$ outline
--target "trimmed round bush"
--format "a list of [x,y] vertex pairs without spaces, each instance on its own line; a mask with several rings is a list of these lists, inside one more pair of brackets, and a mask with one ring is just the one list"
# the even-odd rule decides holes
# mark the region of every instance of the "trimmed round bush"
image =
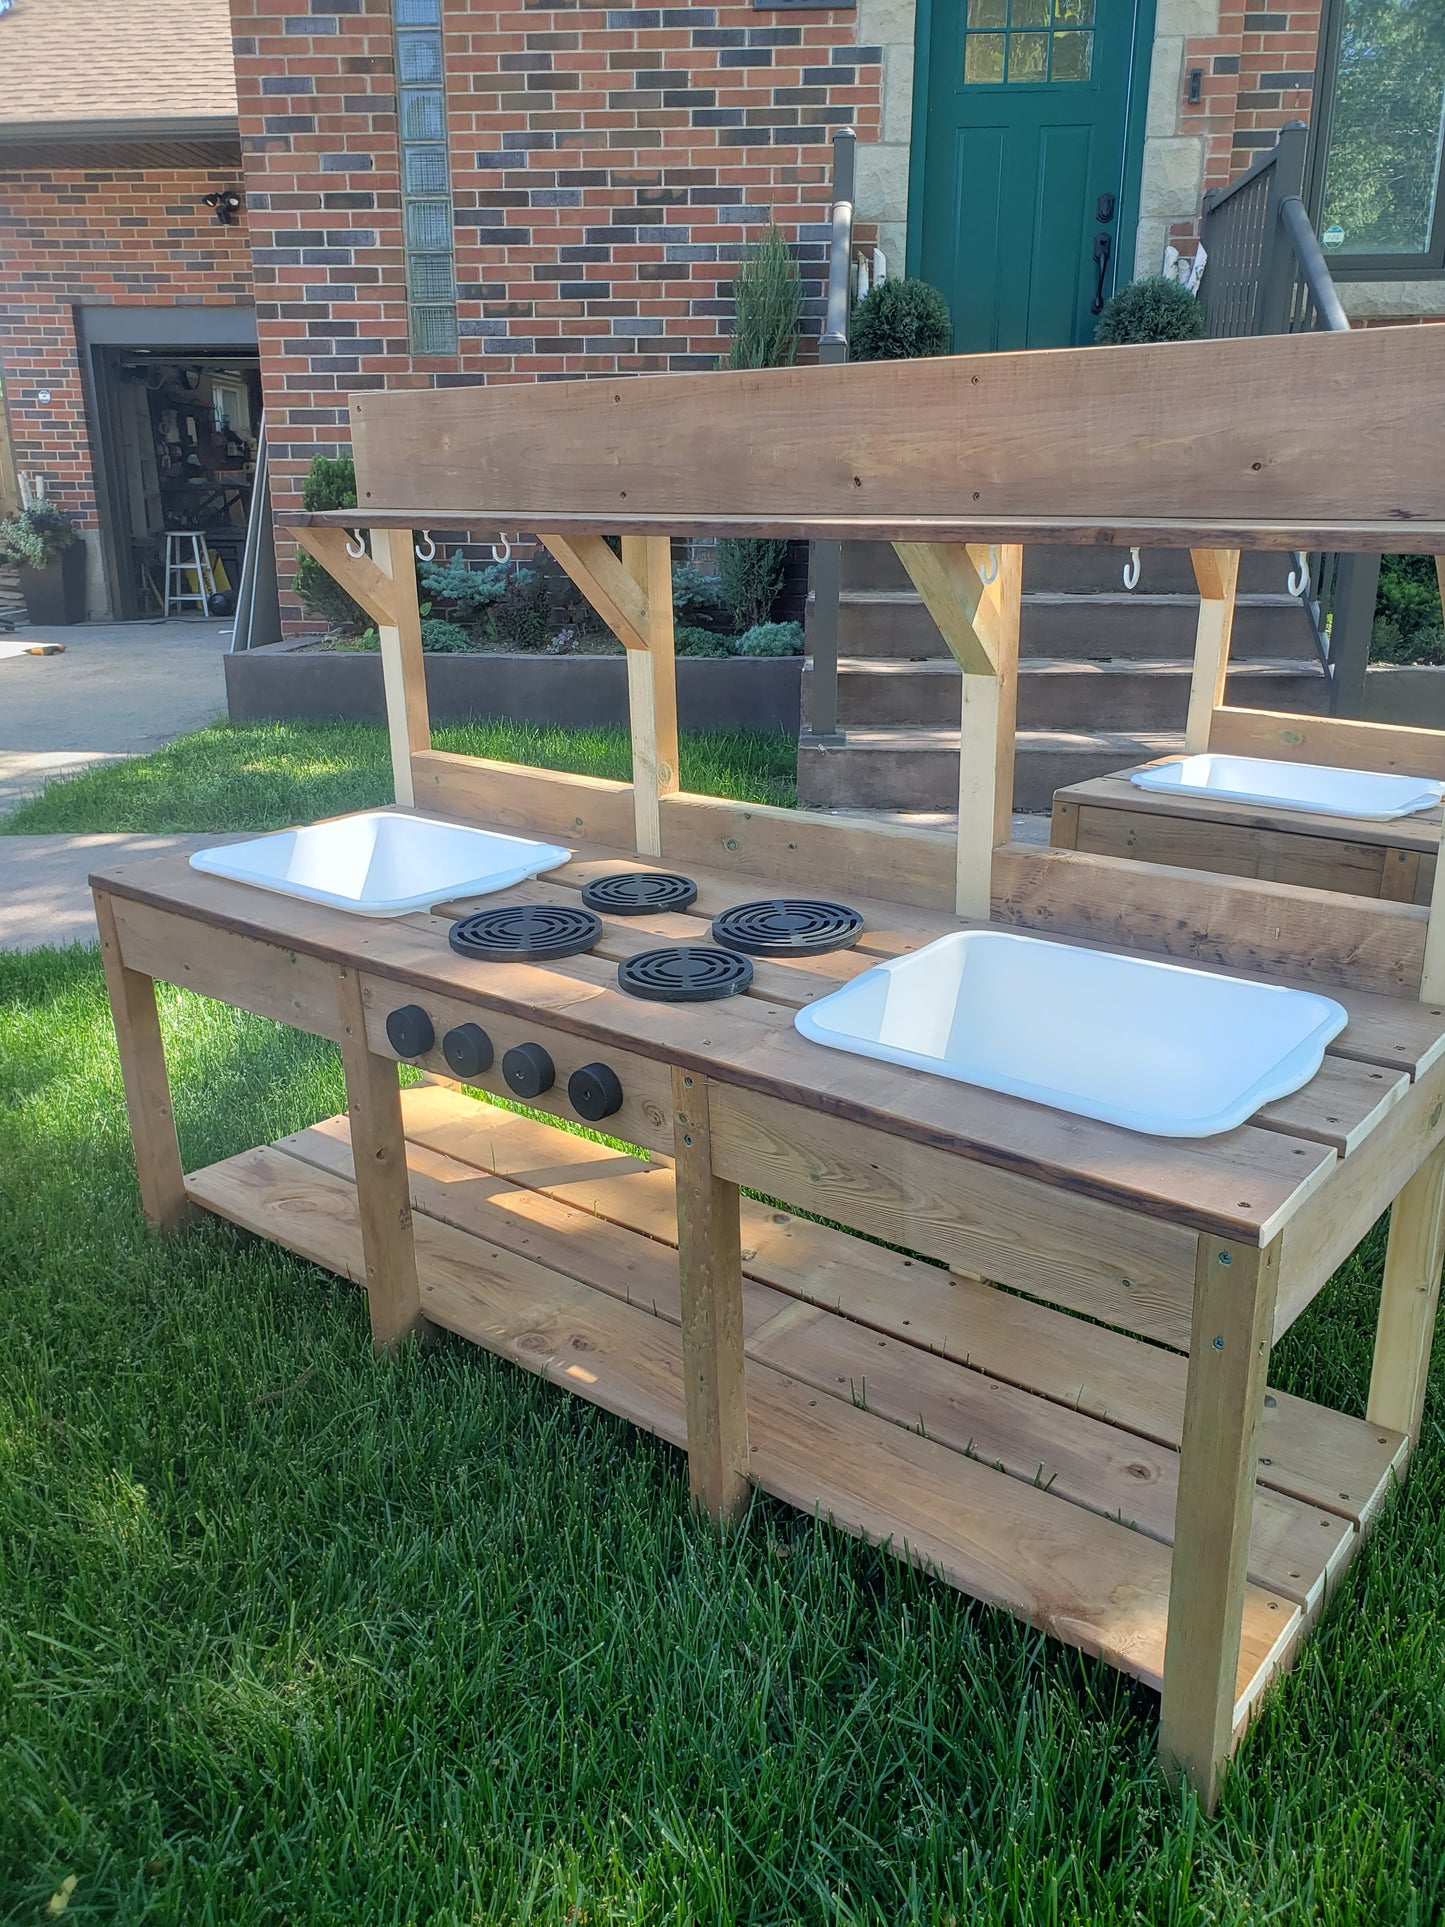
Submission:
[[910,277],[883,281],[859,302],[853,312],[850,325],[850,360],[873,361],[927,357],[949,354],[952,343],[951,319],[947,303],[937,289],[922,279]]
[[1096,331],[1096,342],[1104,346],[1198,339],[1206,333],[1205,317],[1195,297],[1174,281],[1160,274],[1132,282],[1116,293],[1103,307]]

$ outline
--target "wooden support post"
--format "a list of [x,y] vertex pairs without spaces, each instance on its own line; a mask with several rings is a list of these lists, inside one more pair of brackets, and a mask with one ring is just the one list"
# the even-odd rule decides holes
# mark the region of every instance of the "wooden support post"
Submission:
[[987,921],[991,913],[992,852],[1010,840],[1023,550],[1017,545],[898,544],[894,548],[962,670],[959,795],[955,906],[958,915]]
[[388,582],[392,621],[378,623],[396,803],[411,807],[415,800],[411,756],[430,751],[431,737],[415,573],[412,530],[372,530],[372,551],[377,567]]
[[397,1063],[368,1048],[359,974],[354,970],[338,966],[335,972],[351,1139],[373,1345],[379,1353],[394,1348],[408,1333],[426,1330],[420,1303]]
[[1193,549],[1191,555],[1200,601],[1185,739],[1186,753],[1202,753],[1208,749],[1213,712],[1224,702],[1240,559],[1238,550]]
[[1232,1751],[1245,1587],[1256,1470],[1256,1436],[1262,1412],[1279,1274],[1279,1240],[1262,1249],[1201,1236],[1198,1247],[1188,1374],[1180,1453],[1161,1710],[1160,1751],[1167,1770],[1183,1772],[1208,1812],[1216,1803],[1222,1769]]
[[683,1365],[690,1488],[694,1504],[720,1522],[738,1516],[747,1506],[750,1488],[744,1361],[738,1186],[714,1175],[711,1146],[708,1089],[705,1077],[673,1069],[675,1181],[681,1292]]
[[194,1214],[184,1184],[153,978],[124,966],[110,895],[97,891],[94,898],[104,969],[114,1025],[142,1207],[148,1221],[169,1233],[183,1228]]
[[1445,1251],[1445,1147],[1438,1146],[1400,1192],[1392,1208],[1367,1409],[1369,1422],[1407,1434],[1413,1446],[1419,1435]]
[[647,650],[627,649],[627,659],[636,842],[639,855],[661,857],[660,797],[677,793],[679,782],[670,540],[666,537],[623,537],[623,565],[645,599]]
[[1440,856],[1437,860],[1428,908],[1420,989],[1420,1001],[1430,1003],[1445,1001],[1445,847]]

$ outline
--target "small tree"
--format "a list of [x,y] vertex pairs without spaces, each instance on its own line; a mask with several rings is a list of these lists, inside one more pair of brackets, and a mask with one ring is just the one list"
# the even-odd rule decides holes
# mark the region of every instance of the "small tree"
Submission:
[[1137,344],[1195,339],[1205,336],[1205,318],[1196,298],[1175,281],[1161,274],[1138,279],[1117,292],[1103,308],[1096,331],[1096,343],[1103,345]]
[[[319,562],[309,555],[300,555],[292,587],[307,614],[323,617],[332,628],[361,632],[368,621],[363,611]],[[302,507],[309,512],[355,507],[357,501],[354,459],[349,455],[334,457],[318,455],[312,459],[302,494]]]
[[920,278],[885,279],[857,304],[850,322],[849,358],[858,362],[930,357],[949,353],[952,343],[952,323],[947,303],[937,289]]

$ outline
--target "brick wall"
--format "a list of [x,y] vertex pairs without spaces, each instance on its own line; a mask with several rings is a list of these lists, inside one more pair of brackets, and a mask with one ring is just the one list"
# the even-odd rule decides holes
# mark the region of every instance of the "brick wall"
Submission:
[[0,174],[0,354],[17,469],[43,474],[52,498],[89,530],[96,527],[95,492],[74,319],[75,305],[176,305],[235,304],[251,298],[247,235],[243,227],[221,227],[201,201],[206,193],[235,184],[235,171],[27,172]]
[[726,348],[730,282],[741,246],[774,220],[797,246],[816,332],[826,269],[826,210],[832,125],[852,121],[865,141],[877,132],[879,51],[855,46],[852,10],[758,11],[748,4],[610,9],[596,5],[521,5],[504,12],[445,4],[443,15],[460,336],[457,356],[412,358],[408,349],[389,8],[380,0],[312,0],[309,13],[288,11],[303,0],[231,0],[263,372],[278,505],[293,499],[311,455],[346,443],[346,394],[361,389],[709,368]]
[[[1290,7],[1246,10],[1231,0],[1223,0],[1217,34],[1185,38],[1179,132],[1204,137],[1204,190],[1224,185],[1275,143],[1279,128],[1293,120],[1311,121],[1322,12],[1320,0]],[[1188,74],[1202,68],[1202,98],[1196,106],[1187,101]],[[1171,237],[1180,240],[1197,236],[1197,221],[1181,220],[1171,227]]]

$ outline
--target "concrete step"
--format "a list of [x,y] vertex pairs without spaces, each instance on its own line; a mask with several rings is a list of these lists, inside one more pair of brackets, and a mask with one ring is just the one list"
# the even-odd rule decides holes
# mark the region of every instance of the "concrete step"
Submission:
[[[1186,660],[1192,657],[1198,612],[1198,597],[1182,594],[1131,593],[1121,590],[1086,595],[1043,591],[1026,593],[1021,614],[1020,650],[1023,657],[1091,659],[1133,658]],[[946,659],[948,650],[923,603],[908,590],[844,590],[839,605],[839,658]],[[1290,597],[1263,595],[1241,596],[1236,609],[1233,647],[1249,657],[1272,657],[1303,662],[1315,660],[1308,624],[1298,604]]]
[[[1128,549],[1040,544],[1025,548],[1024,589],[1086,592],[1120,588],[1122,569],[1128,558]],[[843,545],[842,578],[844,589],[907,589],[912,585],[889,543],[850,543]],[[1196,585],[1188,550],[1141,550],[1141,590],[1156,593],[1194,593]],[[1281,552],[1246,552],[1241,556],[1240,589],[1245,592],[1283,593],[1293,558]]]
[[[956,809],[959,769],[959,735],[956,729],[903,726],[848,731],[846,745],[831,750],[800,742],[798,765],[799,802],[806,806],[930,811]],[[1057,787],[1112,773],[1183,747],[1180,732],[1106,732],[1021,730],[1016,743],[1014,810],[1047,811]]]
[[[1030,659],[1020,665],[1018,712],[1020,728],[1085,729],[1104,723],[1121,730],[1183,728],[1188,708],[1190,665],[1174,661],[1078,662],[1054,659]],[[917,724],[948,725],[958,716],[958,668],[951,660],[909,661],[850,658],[839,664],[838,723],[845,729]],[[1240,662],[1230,671],[1227,700],[1240,706],[1313,714],[1325,714],[1329,692],[1319,670],[1283,662]],[[803,716],[810,717],[811,665],[804,666]]]

